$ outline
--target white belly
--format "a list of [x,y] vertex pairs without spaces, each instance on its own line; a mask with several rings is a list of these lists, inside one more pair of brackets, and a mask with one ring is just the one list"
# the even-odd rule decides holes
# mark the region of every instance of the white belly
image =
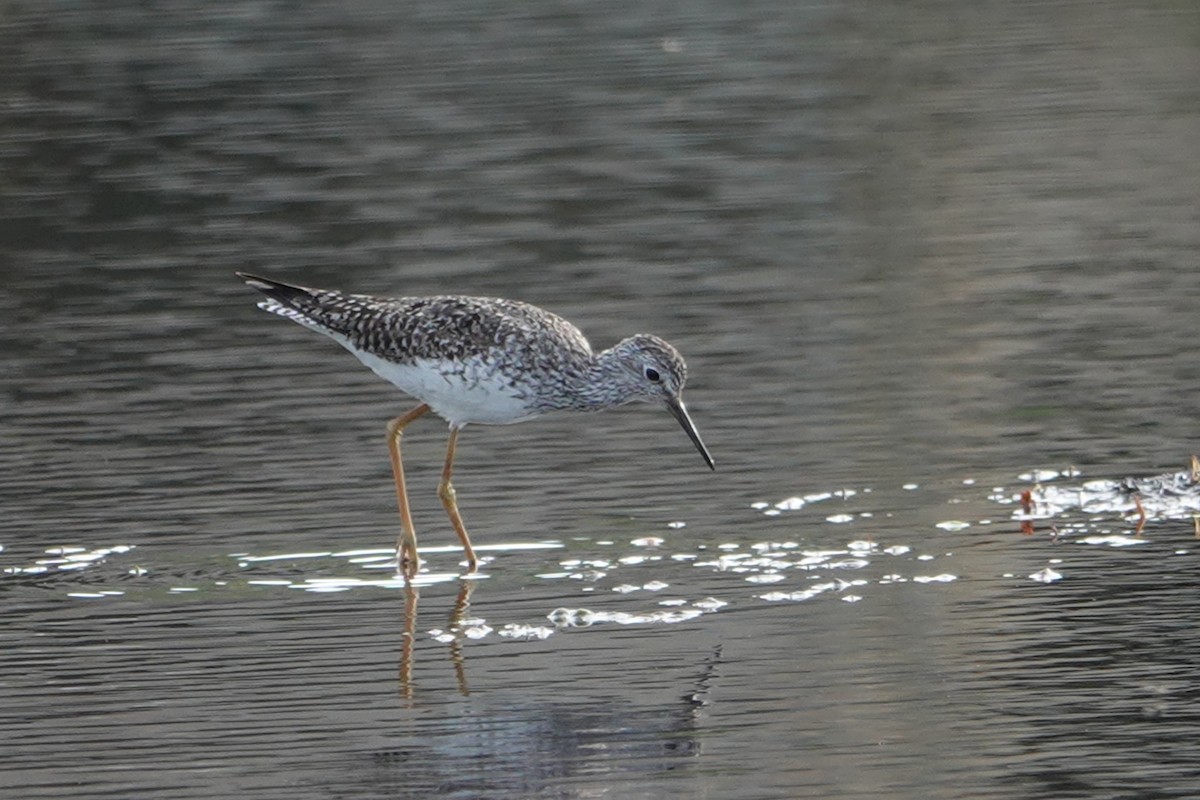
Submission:
[[525,400],[518,396],[502,375],[469,363],[461,374],[445,374],[436,369],[440,362],[418,359],[413,365],[399,364],[350,348],[360,360],[378,375],[415,398],[427,404],[455,428],[469,423],[486,424],[509,424],[540,415],[540,411],[530,409]]

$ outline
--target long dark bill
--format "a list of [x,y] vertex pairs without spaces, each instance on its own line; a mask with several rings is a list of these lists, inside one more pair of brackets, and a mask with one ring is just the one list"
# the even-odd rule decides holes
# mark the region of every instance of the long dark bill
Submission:
[[715,470],[715,465],[713,460],[695,427],[681,399],[677,398],[669,398],[666,406],[681,425],[704,459],[710,469]]

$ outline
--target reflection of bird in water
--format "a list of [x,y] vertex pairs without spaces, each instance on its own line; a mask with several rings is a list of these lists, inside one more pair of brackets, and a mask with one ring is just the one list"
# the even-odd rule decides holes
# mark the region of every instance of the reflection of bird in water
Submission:
[[714,648],[712,654],[704,661],[702,674],[694,683],[695,691],[685,694],[684,700],[691,705],[695,714],[699,715],[702,709],[710,705],[711,701],[709,696],[717,673],[717,666],[722,663],[723,645],[717,644]]
[[[401,697],[409,701],[413,698],[414,686],[412,673],[414,661],[414,650],[416,635],[416,624],[420,592],[412,582],[405,582],[405,622],[398,671]],[[467,696],[470,692],[466,676],[460,631],[469,606],[469,600],[476,584],[474,580],[461,580],[454,606],[448,618],[447,628],[453,636],[449,643],[450,657],[455,669],[457,683],[460,694]]]
[[457,507],[451,478],[458,433],[467,423],[512,424],[556,410],[597,411],[636,401],[663,402],[684,429],[711,469],[714,464],[681,399],[687,368],[679,352],[664,340],[643,333],[596,354],[582,333],[568,321],[534,306],[511,300],[457,296],[381,298],[294,286],[238,272],[245,282],[268,296],[259,306],[326,335],[343,345],[381,377],[421,401],[419,406],[388,423],[388,440],[401,519],[401,532],[397,546],[398,569],[411,578],[418,568],[416,539],[408,504],[399,444],[406,426],[432,409],[450,424],[450,438],[438,493],[463,546],[469,571],[475,571],[478,562]]

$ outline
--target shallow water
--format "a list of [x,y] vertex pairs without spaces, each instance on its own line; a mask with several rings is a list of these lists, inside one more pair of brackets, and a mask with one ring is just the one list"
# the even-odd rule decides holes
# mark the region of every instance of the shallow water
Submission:
[[[18,797],[949,798],[1194,797],[1200,776],[1193,505],[1148,502],[1141,536],[1133,503],[1098,482],[1184,469],[1196,441],[1193,341],[1200,245],[1200,13],[1189,4],[800,4],[530,4],[502,13],[468,4],[306,3],[231,2],[0,7],[0,567],[0,785]],[[669,414],[645,407],[463,432],[455,481],[462,510],[486,564],[467,581],[434,492],[446,434],[432,419],[415,425],[404,449],[426,571],[406,593],[388,561],[397,526],[382,425],[410,404],[328,341],[259,311],[234,270],[371,293],[465,292],[528,299],[576,321],[600,347],[639,330],[670,338],[689,358],[688,405],[719,466],[711,475]]]

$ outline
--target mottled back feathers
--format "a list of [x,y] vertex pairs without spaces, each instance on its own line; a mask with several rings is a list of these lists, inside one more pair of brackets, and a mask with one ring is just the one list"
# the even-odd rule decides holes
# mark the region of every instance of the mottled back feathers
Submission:
[[269,297],[261,307],[336,337],[343,337],[357,348],[396,363],[409,363],[416,359],[437,359],[492,358],[500,354],[517,356],[551,337],[558,357],[587,360],[593,351],[580,330],[560,317],[530,304],[505,299],[456,296],[382,298],[292,286],[244,274],[246,281]]

